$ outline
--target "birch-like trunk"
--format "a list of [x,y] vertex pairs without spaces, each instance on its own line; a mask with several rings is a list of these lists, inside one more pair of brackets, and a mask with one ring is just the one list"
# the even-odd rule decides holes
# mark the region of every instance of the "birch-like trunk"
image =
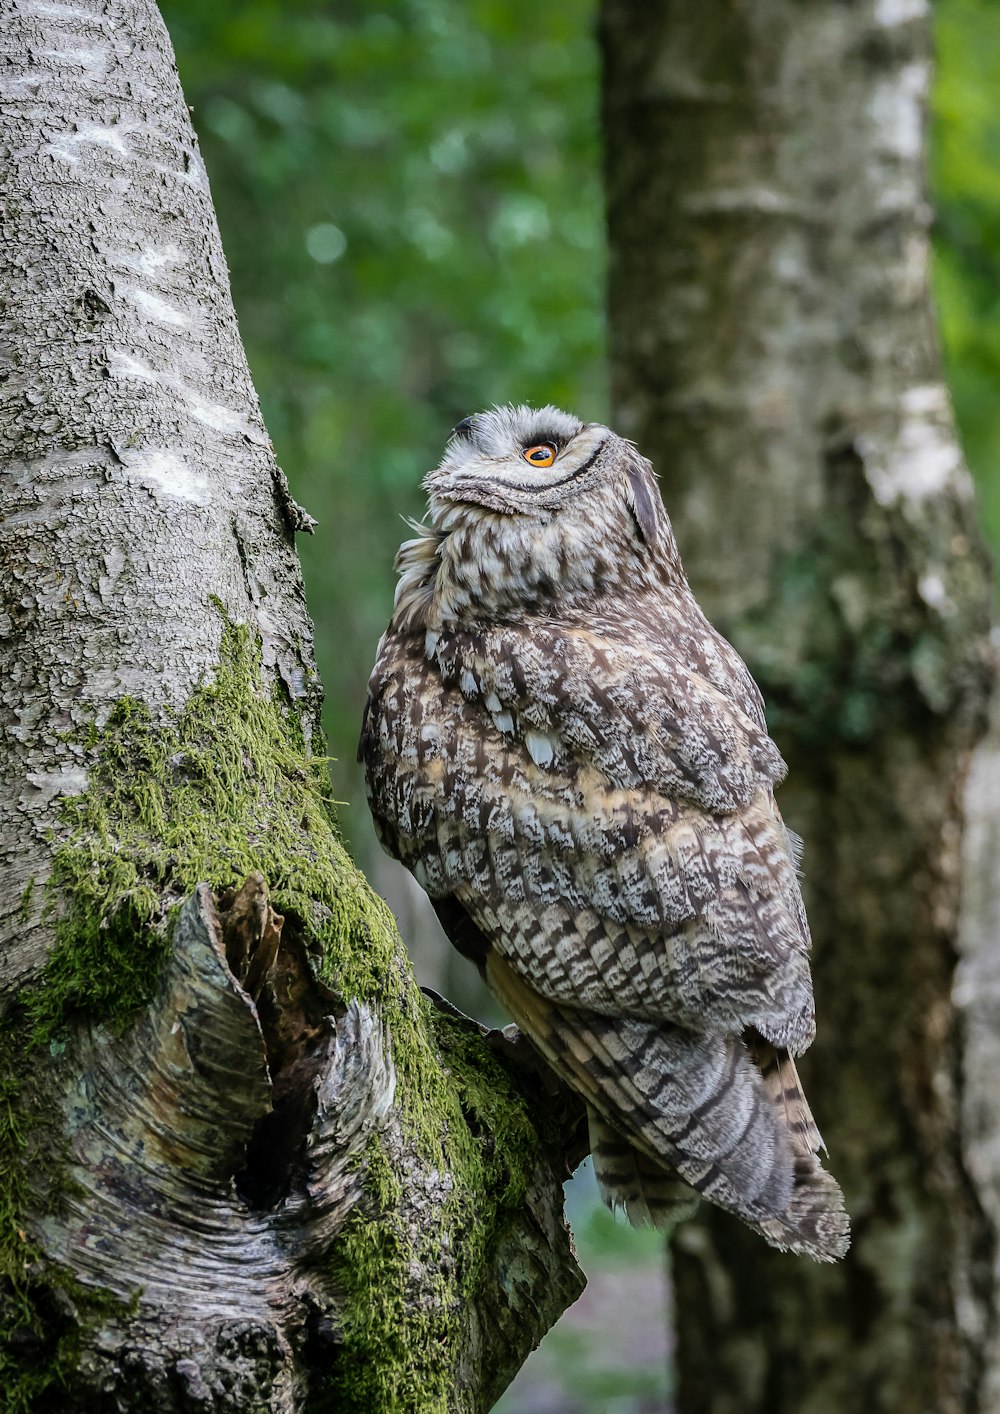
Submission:
[[791,767],[779,799],[789,824],[805,836],[804,885],[814,935],[818,1038],[800,1069],[852,1217],[854,1245],[844,1264],[826,1269],[771,1252],[720,1213],[678,1230],[674,1244],[680,1409],[718,1414],[996,1410],[998,1135],[995,1039],[998,809],[996,747],[980,747],[992,682],[991,581],[942,377],[929,291],[924,141],[931,60],[926,0],[736,0],[659,4],[604,0],[602,13],[615,423],[655,461],[692,585],[711,616],[744,652],[767,698],[773,732]]
[[562,1185],[579,1111],[509,1059],[517,1047],[426,1001],[416,988],[390,917],[347,858],[333,828],[318,729],[319,691],[293,533],[307,524],[274,460],[239,339],[207,183],[161,20],[150,0],[3,0],[0,416],[0,771],[0,1407],[12,1410],[485,1410],[581,1284],[562,1217]]

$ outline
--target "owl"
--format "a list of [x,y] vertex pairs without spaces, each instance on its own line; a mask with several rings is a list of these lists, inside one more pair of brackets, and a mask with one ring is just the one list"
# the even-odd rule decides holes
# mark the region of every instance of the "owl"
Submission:
[[797,841],[782,822],[773,793],[786,768],[767,732],[761,696],[739,654],[710,626],[690,591],[652,468],[630,442],[599,423],[584,423],[553,407],[508,406],[463,419],[455,428],[440,465],[426,477],[429,517],[398,550],[395,606],[369,684],[359,752],[379,841],[420,881],[452,941],[479,965],[492,991],[551,1066],[587,1105],[595,1173],[604,1200],[637,1224],[671,1225],[703,1198],[737,1215],[773,1245],[829,1262],[846,1252],[849,1228],[839,1187],[819,1162],[822,1144],[793,1063],[815,1035],[808,928],[797,880]]

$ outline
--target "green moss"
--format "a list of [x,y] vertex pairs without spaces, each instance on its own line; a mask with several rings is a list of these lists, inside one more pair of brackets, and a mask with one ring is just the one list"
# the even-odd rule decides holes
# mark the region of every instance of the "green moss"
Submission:
[[122,1026],[149,999],[164,955],[167,909],[204,880],[218,888],[243,881],[255,869],[268,878],[276,908],[301,919],[310,933],[316,908],[336,901],[355,873],[332,827],[329,788],[324,761],[307,755],[296,715],[261,689],[259,658],[244,627],[227,626],[215,679],[197,690],[182,711],[155,722],[143,703],[121,698],[100,733],[92,733],[87,748],[88,790],[63,805],[64,837],[55,852],[47,899],[55,920],[56,944],[42,979],[25,1001],[39,1041],[74,1020],[90,1016]]
[[[170,911],[202,880],[220,889],[259,871],[269,883],[273,904],[305,941],[324,980],[344,996],[372,1003],[391,1032],[400,1122],[425,1171],[452,1175],[453,1182],[439,1229],[412,1234],[396,1218],[399,1186],[377,1144],[367,1153],[366,1201],[348,1224],[334,1255],[335,1278],[343,1296],[343,1347],[321,1391],[343,1409],[442,1410],[454,1382],[455,1332],[487,1268],[485,1247],[519,1203],[535,1161],[536,1143],[526,1103],[474,1032],[435,1014],[416,986],[389,911],[351,862],[336,832],[326,764],[306,750],[301,725],[286,700],[263,689],[259,653],[245,628],[226,625],[218,669],[180,711],[154,719],[142,702],[120,699],[105,725],[77,744],[89,777],[86,793],[66,801],[45,900],[56,941],[42,979],[19,995],[5,1089],[0,1092],[0,1144],[8,1159],[0,1183],[0,1269],[30,1318],[31,1267],[41,1257],[24,1241],[21,1213],[39,1208],[36,1143],[28,1135],[45,1131],[24,1090],[41,1049],[58,1056],[81,1020],[123,1028],[151,998],[166,951]],[[6,1348],[7,1388],[31,1392],[58,1386],[75,1358],[72,1329],[44,1372]],[[438,1290],[418,1310],[404,1300],[409,1271],[439,1270]]]
[[[420,995],[418,1025],[397,1027],[394,1036],[403,1107],[424,1160],[454,1181],[439,1230],[420,1233],[416,1252],[395,1215],[398,1179],[376,1156],[369,1155],[370,1190],[386,1218],[374,1224],[362,1210],[354,1214],[337,1246],[333,1276],[345,1296],[344,1349],[322,1392],[338,1400],[334,1408],[445,1413],[454,1395],[458,1330],[466,1328],[466,1310],[492,1269],[492,1252],[520,1205],[537,1160],[538,1142],[525,1098],[470,1024],[436,1012],[426,1015],[428,1005]],[[407,1268],[411,1257],[440,1276],[423,1290],[423,1308],[417,1312],[407,1300]]]
[[21,895],[19,906],[19,918],[22,924],[27,923],[30,918],[35,882],[32,877],[28,882]]

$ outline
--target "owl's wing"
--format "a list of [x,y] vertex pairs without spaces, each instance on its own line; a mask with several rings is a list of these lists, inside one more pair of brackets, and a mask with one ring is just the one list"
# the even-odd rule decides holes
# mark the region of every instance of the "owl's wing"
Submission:
[[388,633],[371,680],[361,744],[372,811],[382,843],[420,880],[459,941],[484,966],[490,985],[560,1075],[584,1097],[595,1116],[603,1191],[635,1216],[670,1221],[689,1187],[743,1217],[773,1244],[831,1261],[846,1249],[848,1229],[838,1188],[817,1162],[818,1135],[785,1048],[802,1049],[812,1037],[812,994],[807,962],[808,938],[790,846],[770,789],[780,767],[755,715],[741,712],[720,688],[681,663],[646,665],[626,646],[569,634],[526,642],[509,627],[488,642],[432,643]]
[[785,766],[765,727],[759,694],[740,658],[699,615],[696,626],[680,614],[658,622],[655,650],[579,628],[542,621],[433,633],[425,637],[425,652],[447,685],[486,710],[500,733],[518,738],[538,765],[551,766],[569,758],[591,765],[621,789],[647,789],[724,814],[746,806],[761,785],[772,785],[784,778]]
[[762,729],[698,674],[581,631],[541,627],[530,635],[517,626],[437,639],[431,659],[419,639],[387,635],[371,684],[362,742],[372,809],[383,845],[412,870],[432,898],[456,898],[482,932],[535,990],[561,1003],[736,1035],[751,1025],[775,1044],[801,1050],[813,1036],[813,1010],[806,925],[788,839],[770,791],[781,761]]

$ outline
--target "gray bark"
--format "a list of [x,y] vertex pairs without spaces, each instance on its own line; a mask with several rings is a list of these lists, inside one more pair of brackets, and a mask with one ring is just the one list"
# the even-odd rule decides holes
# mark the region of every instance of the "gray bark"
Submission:
[[772,729],[791,769],[779,799],[789,824],[806,838],[804,886],[815,942],[818,1039],[800,1069],[852,1217],[855,1244],[843,1265],[824,1270],[767,1252],[725,1219],[711,1214],[675,1236],[680,1406],[685,1411],[971,1410],[996,1408],[997,1117],[992,1092],[997,878],[986,857],[997,836],[996,745],[982,747],[965,796],[970,756],[983,731],[993,672],[990,577],[942,377],[929,293],[924,141],[930,61],[927,5],[891,0],[640,5],[637,0],[603,0],[613,383],[617,423],[656,464],[691,582],[709,614],[745,654],[767,697]]
[[986,1414],[1000,1407],[1000,1168],[1000,954],[1000,694],[994,696],[989,732],[974,752],[965,786],[963,805],[962,891],[958,935],[959,958],[953,995],[961,1024],[960,1121],[964,1162],[985,1218],[972,1256],[978,1268],[974,1290],[979,1299],[965,1299],[960,1320],[975,1348],[982,1376],[971,1407]]
[[149,0],[1,1],[0,145],[3,150],[0,477],[0,1011],[0,1407],[7,1409],[486,1409],[582,1284],[563,1219],[561,1183],[578,1144],[576,1107],[538,1083],[512,1043],[429,1005],[416,988],[397,935],[335,836],[320,770],[319,690],[293,534],[306,524],[273,457],[240,342],[207,182],[160,17]]
[[[288,505],[241,347],[206,175],[179,91],[167,39],[148,7],[44,6],[6,0],[2,9],[5,196],[3,227],[4,293],[2,461],[5,549],[0,702],[9,729],[0,794],[0,851],[5,977],[13,983],[35,975],[45,956],[49,932],[41,925],[40,839],[58,826],[59,798],[84,787],[87,773],[78,753],[66,753],[65,733],[95,719],[120,695],[133,694],[155,708],[181,704],[218,659],[222,622],[209,597],[214,593],[234,620],[252,623],[262,638],[265,665],[312,721],[317,705],[308,646],[311,636],[297,561],[281,515]],[[23,889],[33,877],[36,907],[26,926],[17,919]]]

